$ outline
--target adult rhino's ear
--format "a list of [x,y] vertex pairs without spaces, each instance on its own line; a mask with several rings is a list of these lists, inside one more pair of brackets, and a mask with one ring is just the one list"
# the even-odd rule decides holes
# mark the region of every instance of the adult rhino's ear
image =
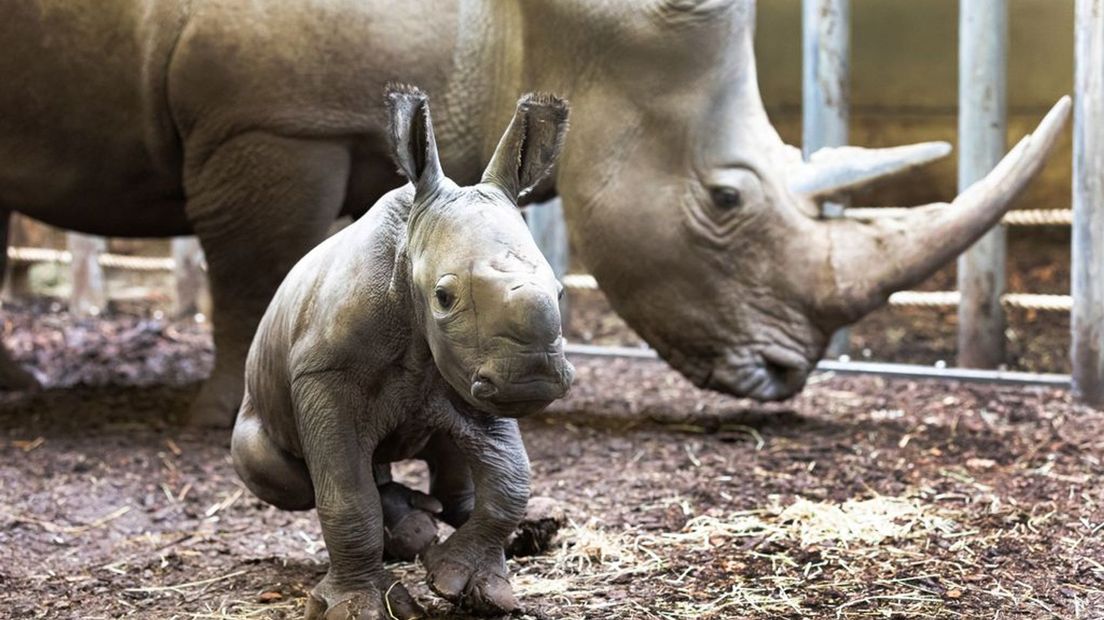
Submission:
[[550,172],[560,154],[567,129],[569,107],[566,101],[553,95],[532,93],[523,96],[519,101],[512,121],[501,139],[489,164],[483,175],[482,182],[495,185],[516,200],[531,190]]
[[443,177],[434,135],[427,95],[415,87],[401,84],[389,84],[386,90],[385,99],[389,114],[388,134],[392,155],[403,174],[414,184],[418,194],[435,186]]

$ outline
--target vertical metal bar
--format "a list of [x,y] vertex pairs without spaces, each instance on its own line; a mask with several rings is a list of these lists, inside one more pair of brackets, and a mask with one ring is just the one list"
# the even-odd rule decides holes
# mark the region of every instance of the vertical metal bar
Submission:
[[[806,159],[821,148],[846,145],[849,140],[850,88],[850,0],[803,0],[803,152]],[[837,357],[848,353],[850,337],[849,330],[841,329],[833,337],[827,351],[828,357]],[[842,216],[845,204],[825,203],[822,207],[822,215],[829,218]]]
[[106,306],[107,300],[103,271],[98,261],[99,255],[106,251],[107,245],[105,238],[73,233],[67,233],[67,246],[72,258],[70,270],[71,280],[70,313],[80,316],[98,315]]
[[204,256],[198,240],[194,237],[178,237],[171,240],[171,251],[174,262],[174,287],[175,291],[173,313],[176,317],[190,315],[207,309],[207,281],[202,267]]
[[[552,268],[557,278],[561,280],[567,273],[569,265],[569,240],[561,198],[555,198],[547,202],[533,205],[527,208],[526,220],[534,239]],[[566,293],[560,302],[561,318],[565,329],[569,322],[569,313],[568,298]]]
[[1072,286],[1073,306],[1071,319],[1073,388],[1076,397],[1097,407],[1104,405],[1104,0],[1077,0],[1075,11],[1075,85],[1073,176]]
[[[959,141],[958,184],[960,192],[983,177],[1001,160],[1006,148],[1007,114],[1007,53],[1008,23],[1007,0],[960,0],[959,99]],[[958,259],[958,287],[962,296],[958,311],[958,349],[957,362],[960,367],[995,368],[1005,361],[1005,315],[1000,301],[1006,286],[1006,231],[1002,224],[989,232]]]

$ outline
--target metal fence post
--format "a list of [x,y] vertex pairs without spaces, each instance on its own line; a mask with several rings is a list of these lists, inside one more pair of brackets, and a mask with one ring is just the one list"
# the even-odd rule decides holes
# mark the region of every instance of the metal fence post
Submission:
[[[527,208],[526,221],[537,245],[545,256],[557,278],[562,281],[569,268],[569,240],[561,198],[555,198],[547,202],[533,205]],[[569,313],[568,296],[565,294],[560,303],[561,317],[565,329],[569,322]]]
[[[850,105],[850,0],[803,0],[803,154],[807,158],[821,148],[848,144]],[[827,351],[828,357],[837,357],[848,352],[850,337],[849,330],[845,328],[838,331],[833,337]],[[825,203],[822,207],[822,215],[829,218],[842,216],[845,204]]]
[[[958,164],[958,185],[960,192],[985,176],[1001,159],[1006,149],[1007,115],[1007,53],[1008,23],[1007,0],[960,0],[959,92],[958,129],[960,148]],[[958,288],[962,295],[958,311],[957,363],[960,367],[995,368],[1005,361],[1005,318],[1000,299],[1006,288],[1006,229],[999,224],[958,259]]]
[[1072,270],[1071,358],[1073,370],[1072,379],[1074,394],[1083,401],[1096,406],[1104,406],[1104,0],[1077,0],[1075,11],[1075,79],[1073,189]]
[[171,239],[171,251],[174,262],[174,302],[173,313],[177,318],[207,310],[207,280],[202,268],[204,257],[200,244],[195,237],[179,237]]
[[77,233],[67,233],[67,247],[72,257],[70,273],[71,277],[70,313],[80,316],[96,315],[106,308],[107,301],[104,274],[99,262],[99,255],[106,251],[107,245],[106,239]]

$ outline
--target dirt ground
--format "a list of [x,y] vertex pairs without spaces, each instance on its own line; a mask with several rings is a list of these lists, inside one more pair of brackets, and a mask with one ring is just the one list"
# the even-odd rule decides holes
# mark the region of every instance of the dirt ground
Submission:
[[[1104,414],[1075,405],[1065,392],[818,375],[799,398],[767,406],[698,391],[659,362],[581,359],[572,396],[522,425],[533,466],[534,493],[562,500],[571,518],[550,553],[510,562],[526,619],[861,618],[1104,618]],[[96,320],[74,321],[57,306],[5,307],[5,340],[25,363],[37,365],[49,390],[0,396],[0,618],[300,618],[307,590],[325,573],[327,558],[315,515],[278,511],[253,498],[237,481],[228,457],[228,433],[187,431],[177,424],[212,360],[207,325],[123,313]],[[427,592],[420,565],[400,564],[393,567],[435,618],[465,618]],[[412,485],[423,481],[421,466],[411,463],[400,472]]]

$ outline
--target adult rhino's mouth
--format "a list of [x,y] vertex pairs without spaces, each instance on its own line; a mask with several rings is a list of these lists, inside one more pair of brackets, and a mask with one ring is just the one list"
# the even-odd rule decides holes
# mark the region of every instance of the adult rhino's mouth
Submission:
[[801,354],[779,346],[745,347],[730,349],[716,363],[709,374],[704,378],[703,387],[738,397],[746,397],[761,401],[776,401],[790,398],[802,389],[814,364]]

